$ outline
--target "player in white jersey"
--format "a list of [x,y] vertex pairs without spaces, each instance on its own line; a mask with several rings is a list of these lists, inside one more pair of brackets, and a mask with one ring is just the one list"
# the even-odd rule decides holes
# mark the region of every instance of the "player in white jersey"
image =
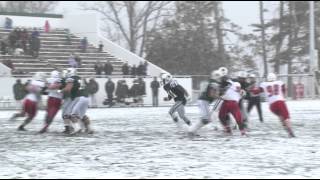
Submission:
[[52,71],[51,74],[50,78],[47,79],[48,86],[47,89],[48,95],[47,108],[47,112],[45,120],[45,124],[43,128],[41,129],[40,133],[43,133],[47,132],[48,128],[49,127],[60,108],[62,103],[63,95],[59,90],[65,85],[64,80],[62,79],[59,71]]
[[237,82],[234,82],[230,80],[227,81],[228,85],[225,88],[226,90],[220,98],[224,100],[222,105],[221,106],[219,114],[219,118],[222,125],[224,126],[225,132],[231,134],[230,119],[228,118],[228,114],[231,113],[234,117],[238,125],[241,132],[241,135],[246,135],[245,129],[244,128],[244,124],[240,108],[238,104],[243,95],[244,92],[241,88],[241,84]]
[[27,85],[26,89],[28,92],[27,96],[24,98],[23,103],[23,108],[21,112],[19,113],[14,114],[11,120],[13,120],[19,117],[24,117],[27,113],[27,117],[24,121],[23,124],[20,125],[18,129],[20,131],[25,131],[25,129],[24,127],[32,121],[36,115],[38,108],[38,103],[41,99],[41,95],[44,87],[45,87],[44,74],[42,73],[37,73],[33,78],[33,80]]
[[292,130],[290,122],[290,117],[288,109],[286,105],[284,95],[285,97],[285,84],[281,81],[277,81],[277,76],[273,73],[269,73],[267,78],[267,82],[265,82],[261,83],[260,88],[261,92],[264,92],[270,106],[270,110],[276,115],[279,117],[284,127],[288,133],[290,137],[295,137],[295,136]]

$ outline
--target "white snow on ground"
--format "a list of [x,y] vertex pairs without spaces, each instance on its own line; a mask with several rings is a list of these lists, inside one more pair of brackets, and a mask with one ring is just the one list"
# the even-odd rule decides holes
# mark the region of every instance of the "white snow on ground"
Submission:
[[[91,109],[88,113],[93,122],[93,126],[96,132],[94,135],[81,135],[77,137],[66,137],[60,133],[63,129],[62,121],[58,115],[48,134],[42,135],[35,134],[41,128],[44,112],[40,112],[36,118],[27,128],[29,132],[17,132],[16,129],[22,120],[9,122],[8,119],[14,111],[0,111],[0,121],[1,125],[0,138],[0,178],[234,178],[277,178],[314,178],[320,176],[320,133],[319,129],[320,125],[320,101],[311,100],[309,101],[292,101],[287,103],[291,112],[293,127],[298,137],[293,139],[288,138],[278,119],[269,112],[267,103],[263,105],[265,120],[264,124],[259,123],[255,109],[251,115],[250,125],[251,129],[249,137],[240,137],[239,132],[234,130],[234,136],[224,137],[219,124],[217,120],[200,131],[200,137],[188,137],[183,131],[179,131],[167,114],[168,108]],[[187,115],[195,122],[199,117],[197,107],[186,107]],[[219,127],[218,131],[214,130],[215,125]]]

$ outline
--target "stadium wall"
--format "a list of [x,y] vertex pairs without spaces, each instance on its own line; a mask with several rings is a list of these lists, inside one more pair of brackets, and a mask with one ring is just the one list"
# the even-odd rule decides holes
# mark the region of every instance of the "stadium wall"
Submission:
[[[0,80],[1,85],[0,92],[0,96],[3,97],[10,97],[11,100],[14,101],[13,88],[14,83],[15,85],[16,79],[17,78],[9,77],[2,77]],[[96,78],[95,80],[98,82],[99,86],[99,90],[97,94],[96,95],[97,102],[100,107],[102,106],[102,103],[105,99],[107,95],[106,96],[105,88],[105,84],[108,80],[105,78]],[[148,106],[153,104],[152,103],[152,94],[150,86],[150,84],[153,80],[152,76],[149,78],[143,78],[146,83],[146,95],[144,98],[144,104]],[[181,78],[175,78],[182,86],[186,88],[190,95],[192,96],[192,78],[190,77],[185,77]],[[162,87],[160,87],[159,96],[159,105],[164,106],[173,104],[173,101],[167,102],[163,101],[163,97],[167,97],[167,95],[165,91],[164,91]],[[127,83],[130,89],[131,85],[132,87],[133,78],[122,78],[118,77],[120,78],[114,78],[112,79],[115,84],[116,84],[118,80],[126,80]],[[22,82],[23,83],[24,83],[30,78],[20,78]],[[45,101],[46,99],[47,98],[42,99]]]

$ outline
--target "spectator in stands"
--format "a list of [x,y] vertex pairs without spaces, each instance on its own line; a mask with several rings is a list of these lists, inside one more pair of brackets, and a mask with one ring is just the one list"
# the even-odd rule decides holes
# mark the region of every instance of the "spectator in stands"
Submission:
[[125,62],[122,67],[122,71],[123,75],[129,75],[129,67],[128,62]]
[[129,97],[128,96],[129,90],[128,85],[127,85],[125,80],[119,80],[117,84],[116,94],[117,96],[117,101],[121,103],[124,103],[125,102],[125,98]]
[[67,45],[72,45],[71,36],[72,38],[72,36],[69,29],[67,29],[66,32],[66,37]]
[[144,75],[145,67],[143,62],[141,61],[138,67],[137,68],[137,73],[136,71],[137,76],[143,76]]
[[8,47],[6,41],[2,39],[0,43],[0,47],[1,45],[0,50],[2,55],[6,55],[8,52]]
[[103,41],[99,41],[99,48],[98,52],[101,52],[99,53],[103,52],[103,48],[104,46],[102,42]]
[[34,27],[32,34],[31,33],[31,38],[40,37],[40,32],[35,28]]
[[97,61],[94,67],[94,69],[96,73],[96,75],[101,75],[102,73],[103,66],[102,65],[100,62],[101,61]]
[[23,29],[22,33],[21,34],[21,41],[22,49],[24,50],[24,54],[27,54],[28,51],[27,44],[29,38],[29,34],[27,30],[28,29]]
[[81,68],[82,63],[81,58],[77,53],[74,58],[77,64],[78,69],[80,66]]
[[22,84],[20,79],[17,79],[15,85],[14,83],[13,89],[14,97],[18,106],[19,107],[20,107],[22,103],[21,102],[23,98],[24,98],[26,94],[25,93],[25,86]]
[[133,102],[135,103],[139,103],[139,99],[140,99],[139,97],[141,93],[138,91],[140,91],[139,82],[137,79],[134,79],[133,82],[132,88],[131,86],[129,93],[129,96],[133,98]]
[[143,75],[146,76],[147,76],[148,62],[146,60],[144,63]]
[[158,99],[159,93],[160,84],[157,79],[157,77],[154,77],[153,81],[151,82],[152,98],[153,105],[154,107],[158,107],[159,103]]
[[71,68],[77,68],[78,66],[77,62],[76,62],[74,54],[71,54],[68,60],[68,63]]
[[13,23],[13,22],[11,18],[6,17],[5,20],[5,27],[4,25],[5,29],[9,30],[12,29]]
[[137,69],[136,65],[133,65],[132,69],[131,67],[131,75],[132,77],[136,77],[137,75]]
[[48,20],[45,21],[44,32],[46,33],[50,32],[50,25]]
[[146,94],[146,84],[144,80],[140,77],[138,79],[139,87],[138,102],[139,104],[143,106],[144,101],[143,100],[143,96],[147,95]]
[[96,82],[94,78],[91,78],[89,81],[88,85],[87,86],[89,94],[91,101],[91,107],[97,107],[96,93],[99,91],[99,86],[97,82]]
[[80,45],[81,43],[80,49],[81,47],[82,52],[86,52],[88,44],[87,37],[85,37],[81,40]]
[[17,42],[18,38],[17,35],[18,37],[18,33],[16,28],[15,30],[9,33],[9,46],[11,49],[15,49],[15,46]]
[[31,39],[30,47],[31,51],[31,55],[35,58],[37,58],[39,55],[40,47],[41,45],[40,38],[36,36],[33,36]]
[[113,66],[109,60],[105,63],[104,68],[105,75],[112,75],[113,70]]
[[111,78],[109,76],[108,80],[105,85],[105,89],[107,96],[108,100],[108,104],[111,105],[112,105],[113,99],[113,94],[115,89],[115,85]]
[[18,27],[16,32],[17,34],[17,41],[20,41],[21,40],[22,30],[19,28]]

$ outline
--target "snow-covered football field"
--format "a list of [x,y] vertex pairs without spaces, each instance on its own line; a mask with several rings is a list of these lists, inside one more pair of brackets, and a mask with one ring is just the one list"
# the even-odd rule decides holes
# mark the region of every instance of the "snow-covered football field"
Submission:
[[[132,108],[92,109],[87,113],[91,117],[95,134],[91,135],[81,135],[74,137],[65,136],[60,133],[64,128],[59,114],[52,125],[49,133],[42,135],[36,134],[43,124],[44,112],[40,112],[36,118],[27,128],[28,132],[19,132],[15,130],[22,121],[22,119],[11,122],[7,121],[14,111],[0,111],[0,178],[231,178],[235,177],[240,178],[290,178],[294,177],[309,178],[320,177],[320,100],[311,100],[307,101],[291,101],[287,103],[291,113],[293,128],[298,138],[289,139],[278,119],[268,111],[268,104],[263,104],[265,123],[261,124],[254,109],[251,115],[249,137],[241,137],[236,129],[233,136],[224,136],[217,120],[200,131],[198,137],[191,137],[175,126],[168,114],[169,107],[153,108]],[[186,107],[187,114],[193,122],[198,121],[199,117],[197,107]]]

